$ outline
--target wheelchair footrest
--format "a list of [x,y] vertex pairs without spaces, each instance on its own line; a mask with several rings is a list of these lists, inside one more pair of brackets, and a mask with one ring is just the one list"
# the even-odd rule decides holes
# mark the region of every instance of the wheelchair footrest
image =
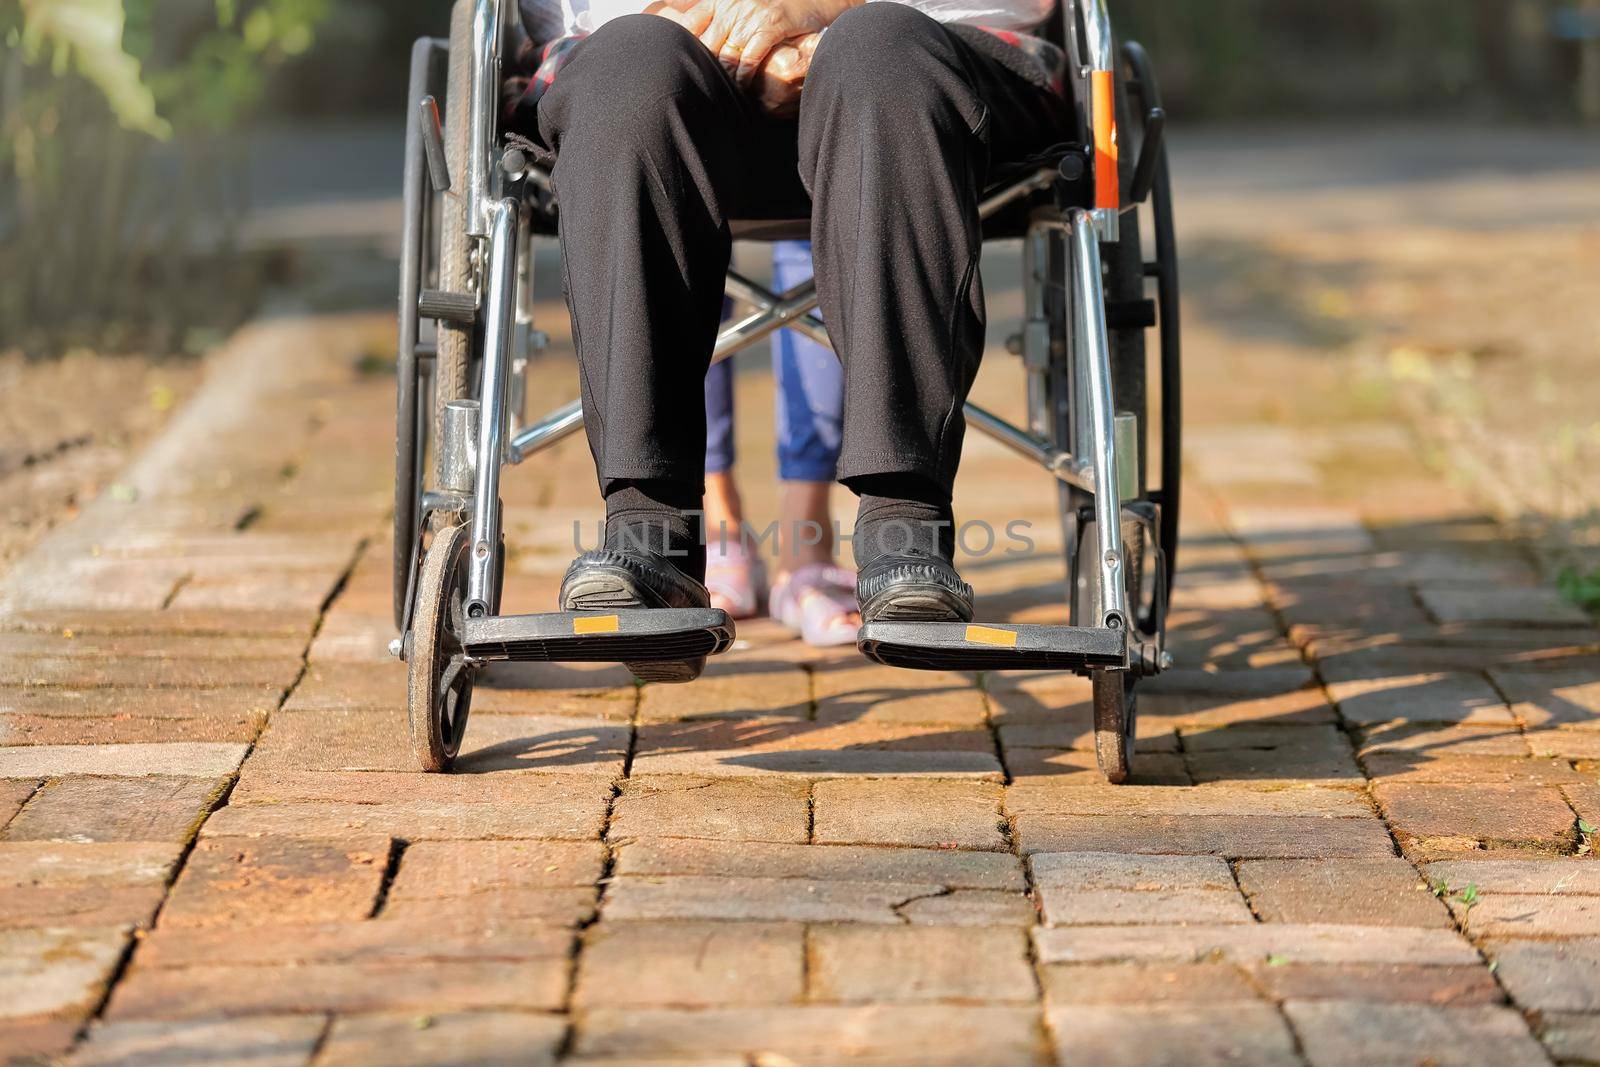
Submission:
[[947,622],[878,622],[865,624],[858,634],[858,648],[869,659],[888,666],[922,670],[1051,670],[1084,671],[1098,667],[1121,667],[1127,663],[1126,635],[1119,630],[1048,625],[993,625]]
[[724,610],[715,609],[633,609],[614,612],[569,612],[470,619],[465,624],[462,644],[468,657],[483,660],[574,662],[637,662],[683,660],[724,653],[735,641],[735,626]]

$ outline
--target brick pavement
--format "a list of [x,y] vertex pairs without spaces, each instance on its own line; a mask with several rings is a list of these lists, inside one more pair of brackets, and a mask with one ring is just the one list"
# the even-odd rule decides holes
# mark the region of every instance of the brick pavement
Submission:
[[[365,319],[275,323],[250,329],[221,357],[199,402],[108,497],[19,563],[0,598],[0,1048],[21,1061],[71,1054],[77,1063],[351,1063],[1042,1064],[1532,1064],[1600,1059],[1600,877],[1588,841],[1600,820],[1599,632],[1542,589],[1517,545],[1419,462],[1406,436],[1335,392],[1300,386],[1313,357],[1232,336],[1200,315],[1191,328],[1191,482],[1173,640],[1180,666],[1144,693],[1137,783],[1106,787],[1094,769],[1085,685],[1071,677],[910,675],[800,649],[764,622],[741,626],[741,644],[694,687],[636,688],[620,669],[522,665],[494,671],[480,690],[458,774],[412,774],[405,739],[403,670],[387,658],[389,576],[384,526],[391,444],[389,383],[356,370],[384,324]],[[996,450],[973,440],[958,508],[963,517],[1033,520],[1040,554],[968,562],[990,616],[1049,620],[1060,573],[1048,486]],[[569,523],[596,517],[581,441],[510,481],[508,610],[545,608],[569,554]],[[1016,406],[1016,368],[998,356],[979,385],[987,404]],[[572,367],[555,361],[551,391],[572,388]],[[773,503],[753,480],[756,512]]]

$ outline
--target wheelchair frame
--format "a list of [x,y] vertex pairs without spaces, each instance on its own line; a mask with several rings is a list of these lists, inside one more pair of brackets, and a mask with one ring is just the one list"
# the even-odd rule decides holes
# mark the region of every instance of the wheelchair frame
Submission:
[[[1081,142],[988,194],[978,210],[984,221],[1031,208],[1023,237],[1025,324],[1010,346],[1027,368],[1027,427],[968,403],[968,424],[1040,466],[1060,483],[1073,625],[1067,627],[904,623],[863,626],[860,649],[881,663],[925,669],[1065,668],[1094,678],[1097,752],[1109,780],[1128,777],[1134,724],[1132,682],[1171,663],[1162,646],[1176,550],[1181,415],[1176,261],[1159,95],[1147,55],[1131,41],[1118,60],[1105,0],[1061,0],[1062,32],[1079,89]],[[470,117],[464,175],[451,174],[436,100],[440,60],[450,61],[450,44],[425,37],[412,50],[400,281],[395,534],[395,618],[401,634],[390,650],[411,664],[410,712],[414,749],[426,770],[448,769],[465,730],[474,671],[491,659],[610,660],[713,654],[732,644],[733,626],[720,612],[634,611],[597,618],[565,613],[507,617],[498,615],[503,562],[499,482],[503,465],[520,463],[575,433],[583,424],[581,401],[573,401],[528,426],[521,421],[531,358],[546,342],[532,324],[533,235],[548,223],[553,196],[547,175],[497,138],[501,44],[516,6],[507,0],[457,0],[470,6]],[[730,269],[726,291],[745,311],[721,329],[712,359],[720,362],[786,326],[828,345],[813,281],[776,293]],[[1112,328],[1139,334],[1160,326],[1163,433],[1160,491],[1144,490],[1145,367],[1112,366]],[[434,351],[421,337],[424,318],[471,329],[478,398],[440,397],[426,405]],[[428,240],[438,229],[439,197],[464,197],[473,268],[469,292],[429,289]],[[1136,256],[1138,295],[1108,307],[1102,246]],[[1126,109],[1139,96],[1140,140],[1136,163],[1120,159],[1118,112]],[[1148,202],[1154,224],[1155,260],[1145,263],[1136,222],[1125,245],[1123,215]],[[428,441],[437,414],[436,486],[425,490]],[[1118,411],[1122,383],[1137,394],[1137,410]],[[1156,280],[1156,301],[1142,298],[1146,277]]]

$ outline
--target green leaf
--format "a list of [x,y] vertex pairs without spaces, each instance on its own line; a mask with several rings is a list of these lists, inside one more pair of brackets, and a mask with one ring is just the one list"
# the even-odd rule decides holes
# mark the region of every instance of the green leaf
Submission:
[[142,77],[139,61],[123,50],[124,12],[121,0],[21,0],[24,19],[21,38],[22,54],[28,63],[48,61],[54,71],[63,74],[72,66],[100,90],[122,126],[163,140],[171,135],[170,125],[157,113],[155,99]]
[[1577,827],[1580,833],[1587,835],[1593,834],[1597,831],[1595,827],[1582,818],[1578,818]]

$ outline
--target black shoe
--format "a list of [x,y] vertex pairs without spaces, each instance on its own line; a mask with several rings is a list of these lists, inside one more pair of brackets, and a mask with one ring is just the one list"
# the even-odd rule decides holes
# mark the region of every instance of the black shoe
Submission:
[[973,616],[973,593],[971,587],[962,580],[951,563],[938,557],[885,555],[873,560],[858,572],[857,593],[863,622],[970,622]]
[[[650,553],[601,549],[583,553],[569,566],[560,589],[561,610],[579,612],[661,608],[708,608],[711,602],[705,585],[684,574],[665,557]],[[682,683],[695,680],[705,668],[706,657],[689,660],[640,661],[624,664],[637,679],[646,682]]]

